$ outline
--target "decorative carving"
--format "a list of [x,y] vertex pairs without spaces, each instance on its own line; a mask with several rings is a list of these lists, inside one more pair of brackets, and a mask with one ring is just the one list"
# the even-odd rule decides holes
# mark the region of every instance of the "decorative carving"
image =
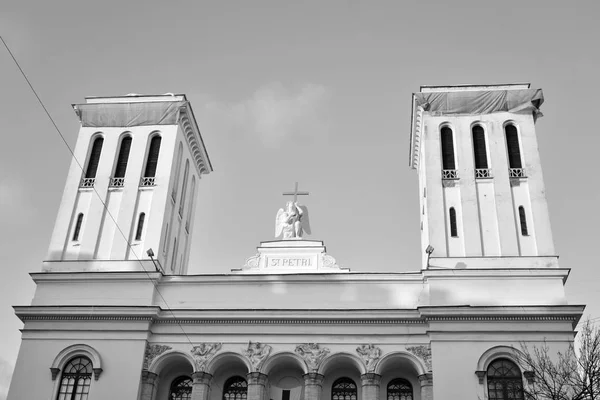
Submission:
[[103,369],[101,368],[93,368],[94,378],[96,381],[98,380],[100,376],[103,371]]
[[191,352],[195,361],[196,371],[204,372],[207,363],[209,359],[213,357],[221,348],[222,344],[220,343],[201,343],[200,345],[194,346]]
[[60,371],[60,369],[58,368],[50,368],[53,382],[57,377]]
[[475,371],[475,375],[476,374],[478,378],[479,384],[483,384],[484,383],[484,379],[486,375],[486,371]]
[[524,371],[523,374],[527,381],[530,385],[534,384],[535,380],[535,372],[533,371]]
[[296,346],[295,352],[301,356],[305,361],[312,372],[318,370],[319,365],[324,358],[330,353],[329,349],[325,347],[321,348],[317,343],[307,343]]
[[260,254],[257,253],[256,255],[248,258],[245,263],[243,267],[246,268],[259,268]]
[[323,254],[322,257],[322,264],[324,268],[332,268],[337,267],[335,258],[327,254]]
[[258,371],[261,364],[267,358],[271,351],[272,347],[266,344],[255,342],[250,341],[246,350],[243,351],[247,358],[248,357],[252,365],[254,371]]
[[421,345],[417,346],[411,346],[406,348],[406,350],[418,357],[424,362],[428,371],[432,371],[431,356],[431,350],[430,346],[426,345]]
[[145,356],[143,365],[143,369],[147,371],[154,358],[155,358],[166,351],[171,349],[171,347],[166,345],[151,344],[147,344],[145,352]]
[[367,368],[367,372],[373,372],[378,361],[381,356],[381,349],[373,344],[364,344],[356,348],[357,353],[360,355]]

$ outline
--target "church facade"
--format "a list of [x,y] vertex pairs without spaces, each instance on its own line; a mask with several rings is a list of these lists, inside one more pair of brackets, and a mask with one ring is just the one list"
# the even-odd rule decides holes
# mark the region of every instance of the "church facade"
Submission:
[[583,306],[569,305],[563,289],[570,270],[560,267],[553,243],[535,126],[543,100],[542,91],[525,85],[423,87],[413,97],[409,163],[419,176],[422,266],[416,272],[360,273],[339,267],[322,242],[301,237],[308,215],[293,203],[280,211],[283,239],[261,242],[257,254],[227,274],[188,275],[188,258],[193,228],[194,204],[201,176],[213,170],[190,104],[184,95],[133,96],[89,98],[74,109],[82,124],[47,256],[40,272],[31,273],[37,289],[30,305],[14,307],[23,324],[22,342],[7,399],[92,400],[398,400],[523,399],[523,388],[535,384],[532,373],[520,367],[515,348],[547,344],[553,352],[566,349],[573,341],[575,327],[583,312]]

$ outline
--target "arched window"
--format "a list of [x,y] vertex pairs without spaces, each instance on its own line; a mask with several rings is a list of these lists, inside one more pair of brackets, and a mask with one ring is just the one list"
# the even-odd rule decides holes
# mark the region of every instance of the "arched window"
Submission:
[[239,376],[235,376],[228,379],[225,384],[223,391],[223,396],[222,400],[247,400],[247,383],[245,379]]
[[186,160],[183,179],[182,188],[182,192],[179,209],[179,214],[182,218],[183,217],[183,213],[186,196],[187,188],[187,184],[189,173],[189,160]]
[[191,399],[192,391],[192,384],[193,382],[191,378],[186,376],[182,376],[177,378],[171,383],[169,393],[168,400],[187,400]]
[[441,136],[442,158],[442,164],[444,170],[452,170],[456,169],[455,164],[454,150],[453,141],[453,133],[450,127],[446,126],[441,128]]
[[174,238],[173,252],[172,257],[171,267],[171,271],[174,271],[175,269],[177,254],[178,250],[177,243],[177,238]]
[[453,206],[449,209],[449,213],[450,227],[451,237],[458,237],[457,226],[456,212]]
[[73,236],[72,240],[78,242],[84,215],[81,213],[80,212],[77,218],[73,234]]
[[141,212],[139,215],[136,233],[135,240],[138,241],[142,240],[143,227],[145,218],[145,213]]
[[483,127],[476,125],[472,127],[473,147],[475,162],[475,169],[488,169],[488,164],[486,148],[485,135]]
[[145,170],[144,177],[155,177],[156,173],[161,142],[161,137],[158,135],[154,135],[151,140],[147,158]]
[[413,393],[412,386],[409,381],[401,378],[397,378],[390,381],[387,387],[387,400],[413,400]]
[[511,124],[507,124],[505,127],[505,131],[509,163],[509,168],[522,168],[522,163],[517,128]]
[[357,387],[353,380],[349,378],[338,378],[333,384],[331,392],[331,400],[357,400]]
[[95,178],[96,176],[103,144],[103,137],[97,137],[93,143],[88,162],[85,175],[85,178]]
[[174,202],[176,199],[179,180],[182,158],[183,147],[181,143],[179,143],[178,153],[176,161],[176,167],[175,165],[176,170],[173,183],[172,194],[172,198]]
[[124,178],[126,170],[131,147],[132,139],[130,136],[127,136],[122,139],[118,156],[114,173],[114,178]]
[[59,387],[57,400],[87,400],[90,388],[92,373],[93,370],[91,361],[86,357],[75,357],[67,363],[63,370]]
[[188,210],[187,215],[185,226],[186,231],[189,233],[189,227],[191,223],[191,219],[193,210],[195,195],[195,177],[192,177],[192,181],[191,185],[190,194],[191,195],[190,202]]
[[528,236],[528,231],[526,218],[525,211],[523,206],[519,206],[519,218],[520,222],[521,234],[524,236]]
[[487,370],[488,396],[489,400],[522,400],[524,399],[522,378],[520,370],[515,363],[507,359],[497,359],[491,363]]

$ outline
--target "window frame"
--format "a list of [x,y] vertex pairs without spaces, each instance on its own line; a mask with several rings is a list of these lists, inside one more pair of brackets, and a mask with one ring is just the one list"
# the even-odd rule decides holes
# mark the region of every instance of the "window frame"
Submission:
[[458,232],[458,227],[456,211],[455,207],[449,207],[448,213],[449,217],[450,236],[454,238],[458,238],[459,237]]
[[140,212],[138,215],[137,224],[136,228],[135,241],[142,241],[143,237],[144,226],[146,214],[145,212]]
[[[77,399],[88,400],[92,385],[92,376],[95,375],[93,366],[93,362],[87,355],[77,354],[70,357],[64,364],[57,383],[56,394],[55,398],[58,400],[73,400]],[[86,368],[87,372],[83,373],[78,372],[74,373],[65,371],[74,361],[80,359],[87,360]],[[61,393],[63,386],[66,373],[68,375],[74,375],[75,379],[74,378],[73,391],[70,393]],[[77,393],[77,391],[81,377],[84,378],[84,385],[87,386],[87,392],[81,393]],[[60,396],[64,394],[64,398]],[[79,394],[79,397],[75,397]]]
[[[126,174],[128,166],[130,155],[131,157],[131,150],[133,143],[133,138],[131,132],[127,131],[122,134],[119,140],[115,159],[112,174],[112,178],[124,178]],[[117,172],[118,172],[122,154],[123,150],[123,144],[128,138],[130,142],[129,147],[127,154],[127,157],[124,163],[124,170],[121,176],[117,176]]]
[[238,384],[242,383],[241,388],[245,387],[245,394],[243,390],[238,390],[241,394],[240,399],[236,394],[233,399],[234,400],[247,400],[248,392],[248,387],[247,380],[240,376],[236,375],[228,378],[225,382],[223,386],[223,390],[221,396],[221,400],[232,400],[231,398],[225,398],[226,394],[231,387]]
[[[142,171],[142,178],[156,178],[156,174],[160,158],[162,143],[162,136],[159,131],[155,131],[149,135],[148,140],[144,163]],[[149,164],[150,160],[152,145],[154,140],[158,139],[159,141],[158,149],[156,159],[156,164],[154,168],[154,172],[151,177],[148,173]]]
[[[185,375],[181,375],[173,379],[169,387],[169,391],[168,400],[192,400],[192,395],[193,379],[189,376]],[[185,386],[185,389],[189,387],[189,391],[185,391],[186,393],[179,394],[179,397],[174,397],[173,391],[174,387],[184,382],[189,382],[189,386]]]
[[[457,170],[457,155],[456,151],[454,130],[452,126],[448,123],[444,123],[440,125],[438,132],[440,143],[440,150],[442,170]],[[446,162],[444,142],[444,134],[443,134],[446,129],[450,131],[450,144],[452,147],[452,159],[447,161],[452,161],[453,168],[446,168]]]
[[[358,387],[355,381],[348,377],[339,377],[332,383],[331,387],[330,400],[358,400]],[[337,385],[344,385],[353,385],[353,396],[352,393],[352,388],[336,388]],[[340,394],[345,394],[341,398]]]
[[[524,400],[525,398],[524,391],[523,372],[517,363],[510,359],[505,357],[497,357],[490,361],[485,371],[486,377],[486,383],[485,388],[488,400]],[[509,397],[507,392],[508,388],[503,385],[502,390],[503,394],[502,398],[497,398],[494,394],[494,398],[490,397],[490,383],[495,381],[504,383],[512,381],[514,383],[518,380],[520,387],[520,397]],[[511,377],[490,375],[490,370],[495,363],[499,363],[502,362],[506,362],[513,365],[514,368],[518,371],[519,375]]]
[[[88,149],[88,153],[86,158],[85,167],[83,170],[83,179],[95,179],[100,165],[100,161],[102,156],[102,152],[105,139],[103,134],[100,132],[95,132],[90,139],[90,144]],[[90,161],[92,161],[92,157],[94,153],[94,147],[98,140],[102,141],[99,151],[97,163],[93,176],[89,176]]]
[[[477,121],[471,124],[471,136],[473,155],[474,168],[477,170],[482,169],[490,170],[491,169],[488,133],[484,122]],[[485,167],[478,166],[478,158],[477,154],[481,154],[477,150],[476,144],[475,133],[475,128],[481,128],[481,135],[483,142],[483,153],[485,157]]]
[[[410,398],[406,398],[406,390],[403,395],[402,389],[398,389],[398,396],[397,394],[399,400],[414,400],[414,390],[413,386],[410,381],[404,378],[397,377],[399,378],[394,378],[390,380],[386,386],[386,400],[390,400],[390,386],[394,385],[403,384],[410,389]],[[393,399],[396,396],[392,396]]]
[[[506,147],[507,163],[509,169],[524,169],[525,162],[524,157],[522,146],[522,140],[519,126],[516,122],[512,120],[507,120],[503,125],[503,130],[504,142]],[[517,142],[517,148],[519,155],[519,162],[520,166],[518,167],[511,165],[511,153],[508,139],[507,130],[508,126],[512,126],[515,130],[515,135]]]

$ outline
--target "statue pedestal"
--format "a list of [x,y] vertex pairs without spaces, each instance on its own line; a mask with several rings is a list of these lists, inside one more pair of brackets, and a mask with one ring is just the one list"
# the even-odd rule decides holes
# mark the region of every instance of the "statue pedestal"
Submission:
[[324,245],[322,241],[303,240],[280,240],[276,241],[261,242],[256,255],[247,259],[245,265],[240,269],[231,270],[234,273],[251,274],[287,274],[310,273],[348,273],[349,269],[339,267],[334,258],[326,253]]

